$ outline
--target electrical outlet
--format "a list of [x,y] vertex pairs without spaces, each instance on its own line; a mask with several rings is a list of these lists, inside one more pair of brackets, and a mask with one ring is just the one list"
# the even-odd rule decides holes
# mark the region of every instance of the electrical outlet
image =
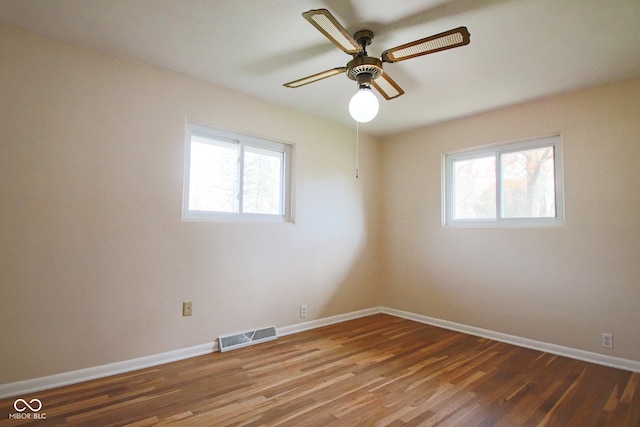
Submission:
[[189,302],[183,302],[182,309],[182,315],[185,316],[191,316],[192,314],[192,302],[188,301]]
[[613,334],[609,333],[605,333],[603,332],[601,336],[601,341],[602,347],[610,349],[614,348],[613,347]]
[[307,315],[307,305],[300,305],[300,318],[305,318]]

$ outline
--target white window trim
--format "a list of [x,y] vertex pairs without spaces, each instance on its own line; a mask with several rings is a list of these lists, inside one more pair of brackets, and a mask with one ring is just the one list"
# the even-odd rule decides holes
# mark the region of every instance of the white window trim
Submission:
[[[564,226],[564,206],[562,153],[561,134],[554,134],[530,139],[490,145],[446,153],[442,157],[442,226],[446,228],[514,228],[554,227]],[[549,146],[554,146],[555,200],[556,216],[552,218],[501,218],[501,204],[500,168],[499,155],[506,153]],[[496,189],[496,219],[471,219],[459,220],[452,217],[454,209],[453,205],[452,188],[453,181],[452,172],[452,162],[480,157],[485,157],[492,154],[496,156],[496,176],[497,180]]]
[[[293,150],[293,144],[274,141],[224,130],[193,122],[187,120],[185,128],[185,149],[183,187],[182,216],[183,221],[241,222],[293,223]],[[281,198],[283,206],[284,215],[216,212],[192,210],[189,209],[189,197],[191,146],[191,132],[208,135],[223,139],[238,141],[241,148],[247,146],[257,147],[277,151],[282,151],[284,155],[283,170],[283,193]],[[240,195],[242,191],[242,172],[240,175],[238,184],[240,211],[242,203]],[[239,162],[243,163],[244,150],[240,149]]]

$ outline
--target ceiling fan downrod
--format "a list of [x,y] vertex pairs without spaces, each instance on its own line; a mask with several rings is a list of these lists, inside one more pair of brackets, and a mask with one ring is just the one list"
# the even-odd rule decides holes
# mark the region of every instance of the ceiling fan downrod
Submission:
[[358,88],[370,88],[372,80],[374,80],[382,74],[382,62],[380,59],[368,56],[366,48],[373,41],[374,33],[369,30],[360,30],[354,34],[353,38],[361,46],[361,51],[353,55],[353,59],[347,64],[346,71],[348,77],[353,80],[358,82]]
[[369,30],[360,30],[354,34],[353,38],[358,44],[361,48],[361,52],[356,55],[358,56],[368,56],[366,51],[366,47],[370,45],[374,37],[374,33]]

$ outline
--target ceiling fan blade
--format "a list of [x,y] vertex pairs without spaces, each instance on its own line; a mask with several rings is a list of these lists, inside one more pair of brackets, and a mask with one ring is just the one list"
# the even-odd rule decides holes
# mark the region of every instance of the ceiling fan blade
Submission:
[[327,9],[315,9],[302,13],[303,17],[306,19],[329,39],[347,54],[355,54],[361,51],[361,48],[358,44],[345,29]]
[[339,67],[328,70],[315,74],[290,82],[284,84],[284,87],[295,88],[311,83],[339,74],[346,72],[346,67]]
[[466,27],[461,27],[425,38],[389,49],[383,52],[382,57],[383,62],[393,63],[436,52],[466,45],[470,43],[470,34]]
[[390,100],[398,97],[404,94],[404,90],[385,72],[384,72],[376,79],[371,82],[371,83],[376,89],[386,100]]

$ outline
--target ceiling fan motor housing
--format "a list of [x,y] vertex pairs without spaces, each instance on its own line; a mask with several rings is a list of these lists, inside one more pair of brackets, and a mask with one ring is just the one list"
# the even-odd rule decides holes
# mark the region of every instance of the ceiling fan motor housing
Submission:
[[372,57],[356,57],[347,64],[347,76],[351,79],[358,82],[360,86],[369,86],[372,80],[374,80],[382,74],[382,62],[380,59]]

